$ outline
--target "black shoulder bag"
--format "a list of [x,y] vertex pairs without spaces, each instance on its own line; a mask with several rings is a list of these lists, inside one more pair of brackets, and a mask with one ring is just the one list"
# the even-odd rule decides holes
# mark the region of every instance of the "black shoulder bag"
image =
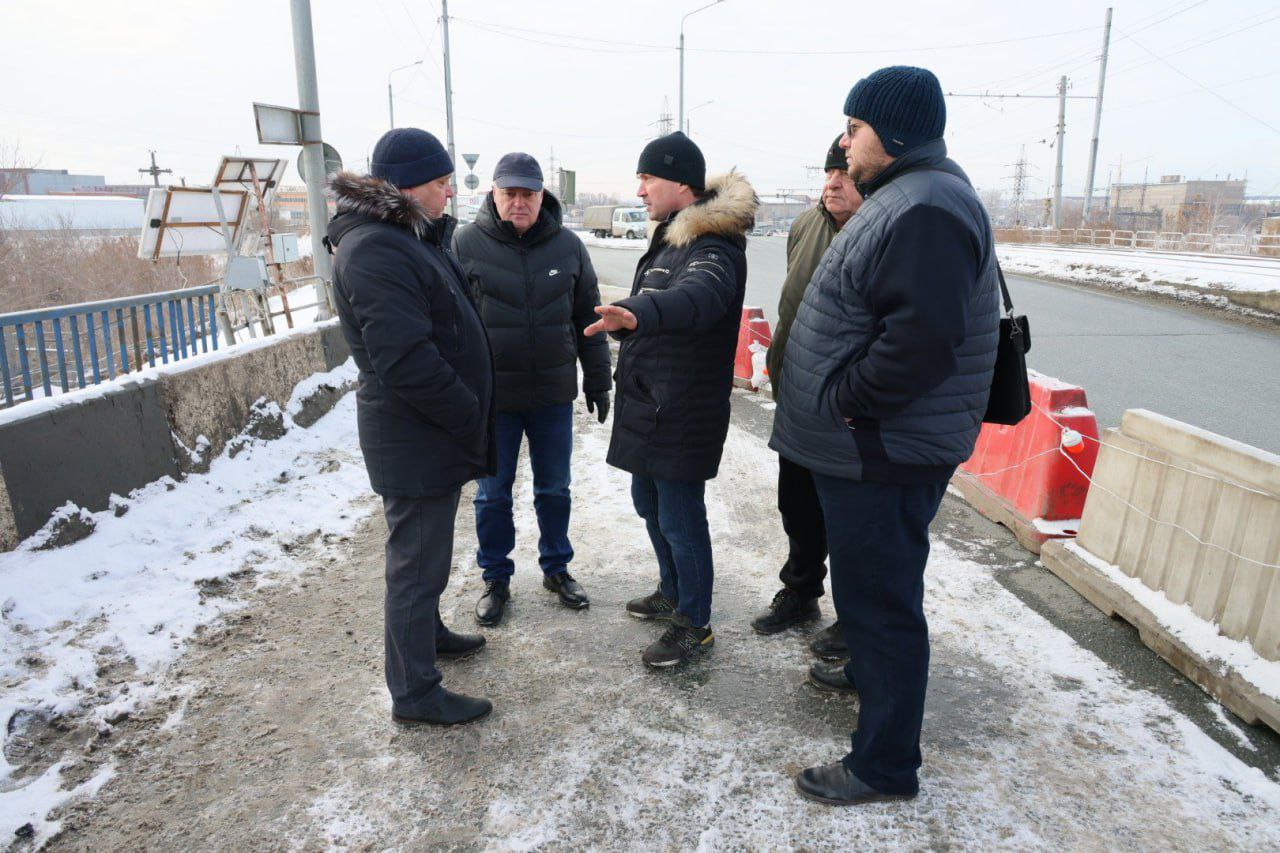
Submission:
[[989,399],[983,422],[1016,426],[1032,409],[1025,356],[1031,345],[1028,317],[1024,315],[1015,315],[1011,298],[999,262],[995,261],[1005,313],[999,321],[999,340]]

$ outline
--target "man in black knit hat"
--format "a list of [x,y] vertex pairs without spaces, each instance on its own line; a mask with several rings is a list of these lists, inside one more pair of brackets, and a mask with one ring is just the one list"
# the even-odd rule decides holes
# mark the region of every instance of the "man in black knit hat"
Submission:
[[484,637],[456,634],[443,625],[438,601],[449,579],[456,513],[463,483],[497,469],[494,439],[494,372],[486,335],[461,268],[448,249],[454,221],[443,212],[452,190],[453,163],[436,136],[415,128],[396,128],[384,134],[374,149],[369,176],[340,172],[329,181],[338,212],[327,230],[334,253],[334,294],[342,330],[360,372],[356,403],[359,439],[372,487],[383,499],[386,522],[385,673],[396,723],[454,725],[479,719],[491,712],[491,702],[445,690],[436,658],[459,658],[481,650]]
[[754,226],[757,198],[744,177],[734,171],[706,180],[704,155],[689,138],[679,131],[651,141],[642,151],[637,168],[639,191],[652,220],[660,222],[647,252],[640,258],[630,297],[596,309],[601,318],[585,334],[609,332],[622,341],[617,369],[616,406],[607,463],[632,473],[632,501],[646,525],[660,570],[657,591],[628,603],[625,610],[635,618],[668,620],[669,628],[641,655],[644,663],[655,668],[675,665],[711,646],[712,552],[704,499],[705,482],[716,476],[728,427],[735,351],[746,279],[745,234]]
[[999,288],[992,230],[983,207],[964,172],[945,155],[945,101],[938,79],[926,69],[898,66],[875,71],[852,87],[844,107],[848,127],[842,139],[848,170],[865,202],[841,231],[805,291],[784,355],[771,447],[790,462],[811,471],[827,528],[833,602],[851,659],[843,669],[811,671],[825,689],[858,694],[859,712],[850,752],[841,761],[804,770],[795,780],[801,795],[823,803],[845,805],[916,796],[929,657],[928,631],[923,608],[924,573],[929,551],[929,529],[953,471],[972,453],[989,395],[998,337]]
[[[752,620],[753,630],[768,636],[800,623],[820,618],[818,600],[823,594],[826,574],[827,542],[822,510],[810,471],[780,456],[777,492],[778,507],[789,544],[788,557],[779,575],[783,585],[767,609]],[[816,207],[801,214],[792,225],[787,239],[787,271],[780,297],[777,323],[767,355],[769,379],[775,398],[782,382],[782,362],[790,330],[805,289],[832,241],[861,205],[862,199],[849,175],[839,135],[827,151],[824,165],[825,177],[822,195]],[[823,660],[841,660],[848,655],[838,621],[819,633],[810,644],[811,651]]]

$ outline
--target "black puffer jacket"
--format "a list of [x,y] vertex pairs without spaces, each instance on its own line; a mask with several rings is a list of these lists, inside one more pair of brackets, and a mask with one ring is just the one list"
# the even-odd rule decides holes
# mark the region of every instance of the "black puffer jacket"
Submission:
[[447,247],[453,219],[429,220],[423,208],[383,180],[339,172],[329,183],[339,211],[329,226],[329,241],[334,249],[334,294],[343,332],[360,372],[357,405],[359,438],[373,490],[384,496],[419,497],[448,494],[469,480],[496,471],[496,446],[494,438],[493,368],[485,330],[469,294],[462,270]]
[[639,262],[631,296],[614,303],[634,313],[639,323],[634,331],[614,333],[622,341],[617,377],[617,400],[607,462],[632,473],[668,480],[695,482],[715,478],[728,428],[734,361],[747,273],[744,234],[753,226],[757,204],[756,194],[742,175],[732,172],[708,180],[706,195],[659,226],[649,248]]
[[453,238],[454,251],[463,267],[488,332],[497,373],[496,405],[499,412],[513,412],[572,402],[578,394],[576,359],[582,362],[584,392],[610,391],[610,354],[604,337],[584,337],[581,331],[597,319],[593,309],[600,303],[597,279],[583,242],[573,233],[562,228],[560,203],[546,192],[537,222],[521,237],[508,222],[500,221],[490,192],[473,225],[460,228]]

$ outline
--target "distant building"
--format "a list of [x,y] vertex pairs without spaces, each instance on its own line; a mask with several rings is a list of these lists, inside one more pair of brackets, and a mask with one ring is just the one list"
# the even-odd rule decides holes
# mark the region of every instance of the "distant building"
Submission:
[[75,187],[73,191],[76,194],[103,194],[138,198],[146,200],[150,191],[154,188],[154,184],[105,184],[103,185],[84,185]]
[[42,195],[58,192],[74,192],[79,187],[99,187],[105,185],[105,177],[100,175],[71,174],[66,170],[20,168],[16,169],[0,169],[0,189],[15,195]]
[[1244,211],[1246,182],[1242,180],[1184,180],[1181,175],[1165,175],[1156,183],[1116,184],[1111,186],[1110,203],[1112,218],[1118,220],[1125,214],[1159,214],[1160,230],[1190,233],[1206,231],[1223,225],[1236,223]]
[[[308,207],[306,190],[305,186],[290,185],[281,185],[276,192],[272,206],[278,215],[288,223],[306,227],[308,220]],[[337,212],[333,201],[329,200],[327,204],[330,217]]]
[[11,194],[0,197],[0,231],[18,232],[32,234],[51,234],[72,231],[88,235],[139,235],[142,229],[145,203],[137,198],[96,194],[78,195],[45,194],[41,195],[21,195]]
[[775,228],[788,228],[794,219],[817,203],[817,199],[812,199],[807,196],[769,196],[760,198],[756,216],[757,227],[765,226]]

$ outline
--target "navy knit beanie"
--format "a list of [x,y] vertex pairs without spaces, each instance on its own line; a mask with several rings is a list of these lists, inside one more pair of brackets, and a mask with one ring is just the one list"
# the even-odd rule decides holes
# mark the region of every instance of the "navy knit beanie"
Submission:
[[433,134],[417,128],[396,128],[384,133],[373,149],[370,171],[371,175],[386,181],[398,188],[409,188],[418,186],[452,173],[454,166],[446,150]]
[[698,146],[682,132],[676,131],[653,140],[646,145],[640,156],[636,174],[646,174],[684,184],[699,192],[705,188],[705,160]]
[[942,137],[946,122],[945,102],[940,84],[935,75],[926,69],[907,66],[891,66],[876,71],[856,83],[848,94],[844,107],[844,113],[869,125],[875,130],[888,154],[896,158],[928,141]]

